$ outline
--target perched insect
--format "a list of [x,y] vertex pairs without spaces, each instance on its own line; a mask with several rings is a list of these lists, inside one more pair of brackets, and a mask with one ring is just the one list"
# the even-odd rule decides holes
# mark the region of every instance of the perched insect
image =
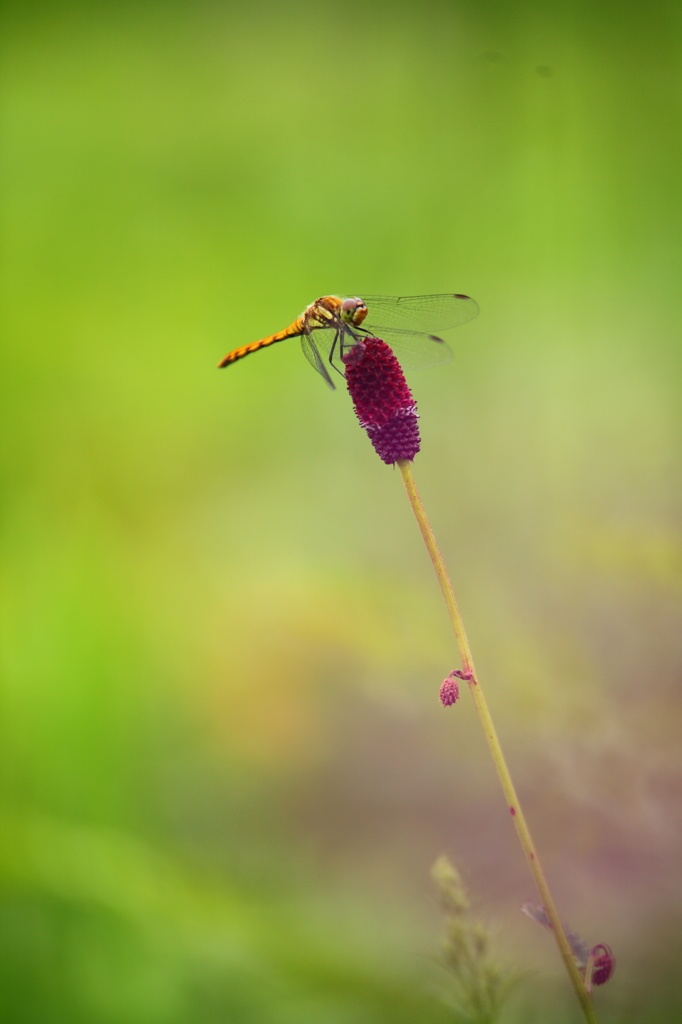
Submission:
[[334,385],[328,366],[343,375],[343,357],[351,347],[364,337],[376,336],[388,343],[404,367],[413,369],[447,363],[451,357],[450,349],[444,340],[431,332],[445,330],[473,319],[478,313],[478,306],[472,298],[462,294],[440,294],[424,296],[392,297],[373,296],[341,298],[336,296],[324,296],[311,303],[291,325],[279,332],[234,350],[226,355],[218,365],[225,367],[260,349],[292,337],[300,337],[303,350],[308,360],[333,389]]

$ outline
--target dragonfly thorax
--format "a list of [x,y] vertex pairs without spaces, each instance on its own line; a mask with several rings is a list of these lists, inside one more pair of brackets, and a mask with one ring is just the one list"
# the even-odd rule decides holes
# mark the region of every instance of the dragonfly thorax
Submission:
[[345,322],[357,327],[361,324],[367,315],[368,309],[366,305],[360,298],[355,297],[343,300],[340,311],[341,319]]

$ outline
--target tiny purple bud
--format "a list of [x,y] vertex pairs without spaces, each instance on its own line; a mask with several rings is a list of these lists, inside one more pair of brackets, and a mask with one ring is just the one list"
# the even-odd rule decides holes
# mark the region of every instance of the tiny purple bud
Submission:
[[591,956],[594,957],[591,978],[591,983],[596,986],[604,984],[611,976],[615,968],[615,959],[609,946],[605,944],[597,944],[591,951]]
[[455,703],[459,698],[459,685],[452,672],[443,682],[440,689],[440,700],[443,706],[447,707]]
[[[608,981],[615,968],[615,959],[609,946],[605,944],[598,944],[591,949],[573,932],[564,923],[563,928],[577,966],[583,976],[589,975],[585,980],[587,991],[591,991],[591,985],[601,985]],[[521,906],[521,911],[545,927],[551,930],[552,926],[544,908],[528,901]]]
[[360,424],[366,431],[376,451],[386,464],[393,464],[399,459],[412,460],[420,448],[416,406],[398,361],[389,346],[379,338],[367,337],[357,342],[343,357],[346,368],[346,381]]

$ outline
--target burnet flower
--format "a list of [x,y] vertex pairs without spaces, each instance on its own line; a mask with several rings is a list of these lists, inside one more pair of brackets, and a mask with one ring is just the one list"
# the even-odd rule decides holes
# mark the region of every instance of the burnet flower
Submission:
[[416,405],[398,360],[385,342],[375,337],[369,337],[361,340],[344,355],[346,383],[361,425],[367,433],[377,453],[386,464],[394,464],[400,459],[412,461],[421,448]]

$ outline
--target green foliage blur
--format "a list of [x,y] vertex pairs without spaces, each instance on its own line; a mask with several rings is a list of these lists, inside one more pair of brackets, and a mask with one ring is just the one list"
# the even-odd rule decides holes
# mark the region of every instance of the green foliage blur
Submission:
[[457,662],[448,622],[397,474],[377,460],[342,389],[329,392],[291,340],[217,372],[225,352],[284,327],[319,294],[467,292],[481,304],[481,317],[452,333],[453,363],[410,375],[424,440],[414,471],[455,584],[479,670],[562,915],[588,942],[612,945],[619,967],[595,1000],[601,1020],[660,1024],[680,1018],[680,611],[682,597],[680,360],[682,9],[670,0],[611,2],[302,2],[26,3],[3,6],[3,679],[0,694],[0,1017],[9,1024],[443,1024],[453,1017],[437,991],[440,917],[428,870],[439,853],[452,855],[479,898],[507,962],[531,976],[509,1005],[507,1021],[563,1023],[580,1019],[550,938],[518,912],[534,893],[467,692],[454,708],[440,708],[437,688]]
[[440,901],[446,916],[445,938],[442,945],[441,962],[448,974],[447,1001],[453,1013],[453,1024],[497,1024],[512,989],[521,980],[520,976],[515,977],[498,965],[492,950],[491,934],[488,928],[471,913],[471,900],[459,872],[446,855],[441,855],[432,866],[432,876],[439,892]]

